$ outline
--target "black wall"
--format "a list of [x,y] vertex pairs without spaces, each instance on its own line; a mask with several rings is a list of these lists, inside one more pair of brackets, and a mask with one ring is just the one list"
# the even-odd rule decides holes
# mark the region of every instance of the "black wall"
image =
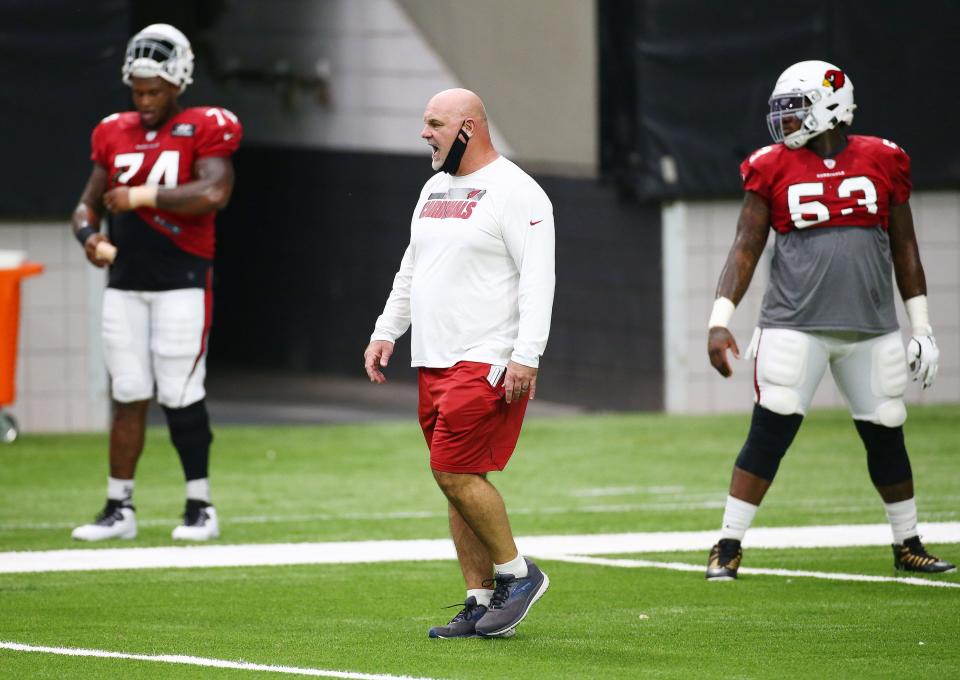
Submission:
[[[362,351],[386,299],[409,236],[410,219],[420,188],[431,172],[426,158],[247,147],[236,156],[237,183],[232,204],[218,219],[215,319],[210,352],[211,371],[254,366],[362,376]],[[662,404],[661,307],[659,206],[619,202],[611,191],[592,181],[537,177],[555,205],[558,279],[551,340],[542,363],[541,394],[546,399],[597,407],[658,409]],[[398,345],[390,376],[404,381],[416,378],[409,365],[409,346],[405,337]]]
[[90,171],[90,133],[104,116],[130,107],[130,93],[120,80],[120,67],[129,32],[129,8],[127,0],[103,0],[93,3],[64,0],[1,0],[0,7],[0,128],[3,134],[0,168],[0,215],[23,217],[60,217],[66,222],[77,202]]
[[[852,132],[889,138],[905,148],[912,158],[915,186],[924,189],[956,188],[960,183],[960,138],[950,133],[946,118],[960,107],[960,59],[957,55],[957,37],[960,33],[960,3],[949,0],[807,0],[775,0],[707,3],[700,0],[599,0],[601,143],[604,173],[644,199],[714,197],[741,193],[738,165],[752,150],[771,142],[765,124],[768,97],[779,74],[794,62],[818,58],[841,66],[853,82],[858,106]],[[670,156],[679,170],[676,184],[665,183],[661,170],[661,157]]]
[[[69,219],[91,170],[89,137],[97,123],[110,113],[133,109],[129,89],[121,83],[121,68],[127,42],[134,32],[153,22],[173,23],[188,35],[201,63],[208,60],[207,33],[226,9],[222,0],[7,0],[0,0],[0,130],[3,134],[0,170],[0,217]],[[189,96],[184,100],[187,105],[196,104]]]
[[543,362],[543,374],[537,385],[544,398],[600,408],[659,410],[663,405],[662,292],[660,206],[620,199],[612,189],[595,181],[536,177],[554,204],[557,235],[557,282],[551,338]]

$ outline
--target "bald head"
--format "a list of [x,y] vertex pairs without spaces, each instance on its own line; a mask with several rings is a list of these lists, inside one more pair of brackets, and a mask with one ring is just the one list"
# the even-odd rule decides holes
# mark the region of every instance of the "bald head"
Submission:
[[471,118],[486,125],[487,120],[485,108],[479,96],[469,90],[462,88],[454,88],[439,92],[431,99],[427,106],[428,111],[432,109],[445,113],[452,117],[462,119]]
[[496,159],[498,155],[492,145],[485,108],[479,96],[472,91],[462,88],[454,88],[439,92],[431,98],[426,107],[424,114],[425,127],[421,135],[434,150],[432,165],[436,171],[440,169],[462,126],[469,140],[456,174],[465,174]]

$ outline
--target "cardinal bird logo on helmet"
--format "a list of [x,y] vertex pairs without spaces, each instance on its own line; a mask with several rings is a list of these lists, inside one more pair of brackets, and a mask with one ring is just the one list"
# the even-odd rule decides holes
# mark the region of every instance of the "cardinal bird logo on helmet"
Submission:
[[843,72],[839,70],[832,70],[834,69],[826,71],[824,75],[823,84],[824,87],[831,87],[833,91],[836,91],[844,86],[845,82],[845,77]]

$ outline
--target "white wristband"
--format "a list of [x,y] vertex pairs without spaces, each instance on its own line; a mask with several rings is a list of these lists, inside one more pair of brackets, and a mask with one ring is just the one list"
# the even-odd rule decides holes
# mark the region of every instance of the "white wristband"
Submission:
[[932,334],[932,329],[929,320],[927,295],[919,295],[904,301],[906,312],[911,324],[913,334],[917,336],[926,336]]
[[129,188],[128,197],[131,209],[135,209],[141,207],[148,207],[152,208],[156,207],[156,203],[158,187],[153,185],[142,185]]
[[719,297],[715,299],[708,325],[708,329],[715,327],[720,327],[727,328],[730,320],[735,309],[734,303],[726,297]]

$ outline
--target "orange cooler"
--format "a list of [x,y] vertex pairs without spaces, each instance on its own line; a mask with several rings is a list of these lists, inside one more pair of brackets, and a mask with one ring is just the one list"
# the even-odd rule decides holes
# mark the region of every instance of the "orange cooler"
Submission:
[[15,397],[15,381],[20,301],[20,283],[22,279],[41,273],[44,268],[40,263],[26,262],[12,268],[0,268],[0,407],[11,404]]

